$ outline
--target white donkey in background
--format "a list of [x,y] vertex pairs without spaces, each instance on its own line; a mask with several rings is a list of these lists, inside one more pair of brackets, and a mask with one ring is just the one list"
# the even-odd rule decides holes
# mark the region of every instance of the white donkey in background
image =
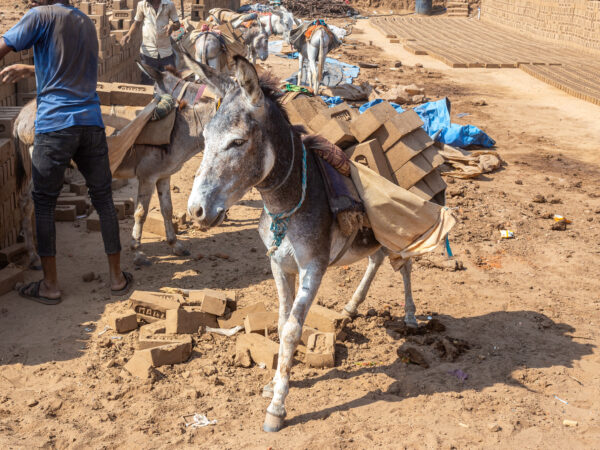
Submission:
[[299,63],[300,71],[298,77],[298,84],[302,83],[304,68],[304,59],[308,58],[309,80],[309,85],[317,95],[323,78],[323,69],[328,52],[337,46],[334,40],[325,27],[320,27],[314,31],[309,39],[305,41],[299,51]]

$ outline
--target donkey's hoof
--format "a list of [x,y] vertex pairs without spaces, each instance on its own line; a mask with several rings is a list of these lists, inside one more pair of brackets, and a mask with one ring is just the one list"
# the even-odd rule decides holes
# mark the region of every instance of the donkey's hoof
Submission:
[[179,247],[176,245],[175,245],[172,250],[172,251],[175,256],[179,256],[184,257],[190,256],[190,251],[183,247]]
[[133,261],[134,265],[139,266],[151,266],[152,262],[148,258],[147,256],[141,253],[137,253]]
[[354,319],[356,316],[357,315],[357,311],[354,311],[352,312],[345,308],[344,308],[341,313],[344,317],[346,317],[350,319]]
[[280,431],[283,427],[284,417],[279,417],[271,414],[267,412],[266,414],[265,421],[263,425],[263,430],[266,432],[276,432]]
[[418,323],[415,317],[413,316],[411,317],[405,317],[404,322],[407,327],[412,328],[416,328],[418,327]]

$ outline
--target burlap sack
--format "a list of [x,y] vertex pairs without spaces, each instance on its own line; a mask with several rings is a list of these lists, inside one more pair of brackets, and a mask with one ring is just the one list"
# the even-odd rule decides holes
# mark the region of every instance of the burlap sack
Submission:
[[[430,252],[444,239],[455,223],[455,219],[448,209],[422,199],[416,195],[387,180],[365,166],[351,162],[351,177],[363,202],[371,226],[377,239],[381,244],[394,253],[390,258],[395,269],[399,268],[403,260]],[[394,260],[399,260],[399,264],[394,264]]]
[[135,141],[135,144],[142,145],[165,145],[170,143],[170,139],[176,117],[176,109],[173,109],[166,117],[160,120],[150,121],[145,125],[140,134]]

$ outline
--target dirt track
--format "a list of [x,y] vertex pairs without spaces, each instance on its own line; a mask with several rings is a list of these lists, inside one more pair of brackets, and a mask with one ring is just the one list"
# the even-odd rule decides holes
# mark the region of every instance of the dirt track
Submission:
[[[437,61],[404,53],[400,45],[381,50],[387,39],[362,21],[349,40],[358,46],[337,55],[352,63],[361,58],[380,63],[385,69],[361,69],[361,78],[381,87],[414,82],[425,87],[429,98],[448,95],[453,103],[453,120],[479,126],[497,140],[498,151],[508,164],[500,171],[478,181],[450,183],[447,199],[460,221],[451,236],[452,247],[467,269],[457,272],[440,269],[441,256],[434,255],[415,264],[413,286],[419,318],[436,317],[447,331],[404,337],[399,322],[403,312],[402,280],[386,264],[379,273],[345,344],[337,346],[336,369],[315,371],[298,362],[293,370],[286,428],[274,436],[260,430],[268,400],[259,395],[270,374],[265,370],[232,366],[234,338],[200,337],[189,363],[161,369],[165,376],[154,384],[134,379],[121,370],[126,358],[132,355],[135,332],[120,341],[96,336],[104,327],[104,318],[125,305],[109,299],[99,233],[85,233],[83,224],[58,224],[59,269],[65,292],[63,304],[49,309],[10,294],[0,298],[0,443],[1,447],[116,448],[134,447],[273,448],[475,448],[595,448],[600,441],[599,274],[600,200],[598,185],[600,108],[575,99],[516,70],[449,69]],[[166,286],[225,289],[235,294],[241,306],[263,300],[272,311],[277,307],[276,292],[263,246],[255,229],[261,206],[255,190],[230,213],[230,222],[206,234],[192,229],[182,235],[196,259],[172,257],[166,244],[154,238],[144,239],[145,251],[154,259],[154,265],[134,272],[138,288],[151,290]],[[318,295],[318,303],[340,310],[353,292],[366,264],[362,263],[329,271]],[[173,180],[174,210],[183,211],[200,158],[193,158]],[[184,429],[181,416],[197,412],[219,421],[216,426],[196,430]],[[445,337],[466,341],[468,348],[461,355],[441,355],[435,343]],[[396,351],[416,347],[429,362],[429,369],[403,363]],[[558,213],[574,220],[566,231],[552,231],[548,215]],[[293,63],[272,57],[268,61],[278,75],[288,75]],[[516,240],[499,240],[500,228],[514,229]],[[132,222],[123,222],[122,244],[128,246]],[[93,269],[102,279],[83,284],[81,276]],[[132,267],[132,252],[124,251],[125,268]],[[578,427],[563,427],[563,419],[577,420]],[[387,70],[402,60],[404,72]],[[544,195],[547,203],[533,203],[536,194]],[[40,275],[28,271],[28,281]],[[475,106],[484,98],[488,106]],[[131,184],[122,193],[134,191]]]

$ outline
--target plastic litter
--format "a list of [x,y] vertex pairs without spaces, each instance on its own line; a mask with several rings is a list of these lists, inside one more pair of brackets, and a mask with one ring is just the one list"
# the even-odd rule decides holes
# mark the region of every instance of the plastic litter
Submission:
[[468,379],[469,375],[461,370],[462,369],[456,369],[452,371],[448,371],[447,373],[454,376],[459,379],[459,380],[464,382],[465,381]]
[[264,363],[258,363],[258,365],[257,363],[258,367],[262,369],[266,369],[266,364]]
[[[191,416],[185,416],[183,418],[185,423],[185,427],[198,428],[217,424],[217,420],[209,420],[205,415],[197,413]],[[190,417],[192,419],[189,423],[186,419]]]
[[574,427],[578,426],[578,422],[573,420],[566,419],[564,420],[563,421],[563,425],[566,426],[570,427]]
[[568,219],[561,215],[556,214],[553,216],[553,220],[556,222],[564,222],[568,224],[572,223],[572,221]]
[[510,230],[500,230],[501,238],[504,239],[510,239],[514,238],[514,232]]
[[242,326],[237,326],[230,329],[217,328],[207,327],[204,329],[208,332],[210,332],[230,337],[236,334],[238,332],[245,328]]
[[559,401],[567,405],[569,404],[568,402],[558,397],[559,396],[554,395],[554,398]]
[[111,329],[111,327],[107,325],[106,325],[103,330],[98,333],[98,336],[102,336],[104,334],[109,330]]
[[84,329],[86,332],[90,332],[94,330],[93,329],[89,327],[87,327]]
[[121,340],[124,338],[121,336],[113,336],[112,335],[111,340]]

